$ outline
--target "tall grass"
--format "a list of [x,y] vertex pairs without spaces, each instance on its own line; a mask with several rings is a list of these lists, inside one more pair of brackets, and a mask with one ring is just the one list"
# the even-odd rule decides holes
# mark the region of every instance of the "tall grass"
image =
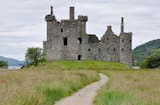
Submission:
[[43,69],[43,67],[34,68],[31,70],[30,68],[23,71],[0,71],[0,105],[53,105],[56,101],[73,93],[84,86],[99,79],[97,74],[96,71],[87,71],[81,70],[77,71],[69,70],[71,71],[63,70],[52,70],[53,67],[50,65],[49,69]]
[[110,70],[112,71],[104,71],[102,72],[109,76],[109,83],[99,91],[99,93],[95,99],[95,105],[160,105],[160,71],[148,71],[144,70],[136,71],[132,70],[128,71],[116,71]]

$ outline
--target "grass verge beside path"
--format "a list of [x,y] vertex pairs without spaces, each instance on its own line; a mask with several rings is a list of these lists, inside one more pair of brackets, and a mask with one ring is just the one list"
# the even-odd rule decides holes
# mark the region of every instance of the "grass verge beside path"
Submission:
[[95,105],[160,105],[160,70],[156,71],[143,71],[145,70],[136,71],[132,70],[128,71],[116,71],[110,70],[112,71],[103,71],[103,73],[109,76],[109,80],[105,87],[101,88],[103,89],[99,91],[99,93],[95,99]]
[[40,68],[34,68],[34,70],[16,71],[0,71],[0,105],[52,105],[56,102],[55,101],[72,94],[74,92],[86,85],[98,80],[98,75],[96,71],[89,71],[81,70],[77,71],[69,70],[71,71],[63,70],[43,70]]

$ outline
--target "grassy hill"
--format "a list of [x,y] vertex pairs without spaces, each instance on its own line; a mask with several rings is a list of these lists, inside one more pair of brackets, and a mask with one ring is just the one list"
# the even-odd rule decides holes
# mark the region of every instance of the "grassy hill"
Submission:
[[142,62],[145,58],[153,54],[156,50],[160,49],[160,39],[156,39],[158,40],[153,40],[144,44],[137,47],[133,50],[134,59],[137,60],[138,63]]

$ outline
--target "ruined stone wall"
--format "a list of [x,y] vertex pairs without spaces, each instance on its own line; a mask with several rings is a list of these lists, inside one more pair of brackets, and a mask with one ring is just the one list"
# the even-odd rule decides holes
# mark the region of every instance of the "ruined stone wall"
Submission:
[[119,37],[113,33],[111,26],[108,26],[106,33],[104,34],[101,40],[102,50],[102,60],[105,61],[115,62],[119,62]]

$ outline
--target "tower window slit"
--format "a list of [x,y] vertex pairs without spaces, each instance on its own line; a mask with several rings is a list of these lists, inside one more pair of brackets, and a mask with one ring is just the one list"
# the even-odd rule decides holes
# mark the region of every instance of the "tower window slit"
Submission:
[[113,51],[115,52],[116,50],[114,47]]
[[64,31],[61,27],[61,32],[63,32]]
[[124,50],[124,48],[122,48],[122,53]]
[[67,46],[68,42],[68,38],[66,37],[64,37],[63,40],[64,46]]

